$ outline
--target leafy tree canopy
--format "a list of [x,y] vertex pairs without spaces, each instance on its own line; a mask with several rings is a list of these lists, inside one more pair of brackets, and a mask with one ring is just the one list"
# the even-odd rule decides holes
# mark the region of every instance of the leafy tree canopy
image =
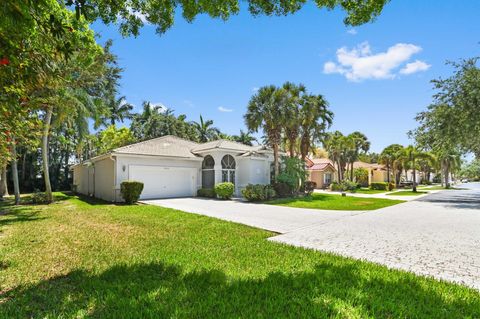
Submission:
[[[240,0],[227,0],[221,1],[209,0],[144,0],[140,1],[120,0],[115,1],[107,0],[63,0],[66,5],[75,9],[77,15],[83,15],[92,20],[100,19],[106,23],[118,23],[121,31],[124,35],[138,35],[141,27],[146,23],[155,24],[157,33],[163,34],[174,25],[175,19],[179,14],[188,22],[192,22],[199,15],[205,14],[211,17],[226,20],[240,12],[242,6]],[[336,8],[342,9],[346,14],[344,23],[348,25],[360,25],[371,21],[377,17],[389,0],[314,0],[315,5],[320,9],[332,10]],[[307,1],[303,0],[293,0],[289,1],[279,0],[245,0],[247,10],[254,16],[264,15],[269,16],[283,16],[295,13],[301,9]]]

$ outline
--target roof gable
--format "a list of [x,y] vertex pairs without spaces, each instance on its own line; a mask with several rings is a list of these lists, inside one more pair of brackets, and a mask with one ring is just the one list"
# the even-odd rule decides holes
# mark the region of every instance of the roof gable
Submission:
[[197,156],[191,152],[191,149],[200,144],[171,135],[161,137],[148,140],[114,149],[113,152],[117,153],[126,154],[146,155],[178,157],[187,158],[196,158]]

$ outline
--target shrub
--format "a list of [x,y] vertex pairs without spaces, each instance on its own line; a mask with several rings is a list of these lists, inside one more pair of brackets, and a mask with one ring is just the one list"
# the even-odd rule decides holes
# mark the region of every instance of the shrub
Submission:
[[370,188],[373,190],[389,190],[389,186],[387,182],[375,182],[370,184]]
[[224,199],[229,199],[233,196],[234,190],[234,184],[229,182],[225,182],[223,183],[219,183],[215,185],[214,191],[219,198]]
[[139,198],[143,190],[144,186],[145,185],[141,182],[135,181],[125,181],[121,183],[120,191],[123,198],[127,204],[132,204],[138,201]]
[[278,182],[274,184],[273,187],[277,195],[277,196],[282,198],[284,197],[288,197],[292,195],[292,189],[289,184],[282,182]]
[[330,186],[330,189],[333,191],[339,191],[343,192],[347,191],[354,192],[357,190],[357,183],[349,181],[350,180],[345,180],[340,183],[336,182],[332,182]]
[[248,184],[246,188],[242,190],[242,194],[245,198],[246,200],[251,201],[261,201],[268,200],[274,197],[275,196],[275,192],[271,185],[254,184]]
[[32,194],[30,198],[30,203],[35,205],[38,204],[44,204],[48,203],[48,200],[47,195],[45,192],[41,192],[37,190],[35,190]]
[[216,196],[215,190],[212,188],[199,188],[197,192],[197,196],[200,197],[215,198]]
[[364,187],[368,186],[368,180],[369,174],[367,169],[363,168],[355,168],[354,170],[354,174],[355,180],[360,186],[364,186]]
[[305,162],[298,158],[284,157],[282,159],[281,172],[277,177],[276,182],[288,184],[293,193],[294,192],[298,191],[304,184],[307,178],[308,174],[305,168]]
[[316,182],[310,181],[306,181],[305,184],[305,192],[310,195],[314,190],[317,186]]
[[388,184],[388,190],[390,191],[394,190],[395,186],[395,183],[391,182]]

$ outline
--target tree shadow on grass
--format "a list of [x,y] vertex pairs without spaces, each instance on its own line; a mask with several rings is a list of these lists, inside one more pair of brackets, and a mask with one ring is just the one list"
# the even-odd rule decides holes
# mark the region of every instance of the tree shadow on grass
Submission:
[[[102,273],[96,274],[81,270],[74,271],[64,276],[53,278],[28,287],[18,287],[0,294],[0,316],[5,318],[24,317],[80,317],[84,316],[96,318],[248,318],[312,318],[351,317],[408,318],[412,317],[433,318],[474,318],[480,316],[480,299],[443,296],[438,284],[434,287],[412,275],[398,281],[372,276],[362,276],[357,264],[336,265],[329,263],[318,263],[313,271],[285,273],[275,272],[261,278],[233,278],[218,270],[203,270],[185,273],[180,267],[157,263],[115,266]],[[442,286],[444,293],[450,288]]]

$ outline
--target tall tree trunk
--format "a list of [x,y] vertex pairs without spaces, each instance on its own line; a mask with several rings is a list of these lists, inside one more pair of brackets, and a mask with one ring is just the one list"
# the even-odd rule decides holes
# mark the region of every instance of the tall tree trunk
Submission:
[[289,150],[290,156],[291,158],[295,157],[295,139],[289,139]]
[[416,172],[415,163],[415,159],[414,157],[412,161],[413,173],[413,192],[417,192],[416,181]]
[[17,159],[17,154],[16,150],[15,139],[13,139],[12,148],[12,161],[11,165],[12,171],[12,176],[14,188],[15,201],[15,205],[19,205],[20,201],[20,197],[19,182],[18,178]]
[[353,170],[354,172],[354,166],[353,168],[354,163],[353,160],[350,164],[350,181],[354,182],[353,181],[354,174]]
[[338,158],[337,162],[338,170],[338,181],[339,183],[343,181],[343,177],[341,165],[341,162]]
[[387,165],[387,183],[391,184],[390,183],[390,165]]
[[0,173],[0,201],[3,197],[4,196],[9,196],[7,182],[7,165],[5,164],[1,166]]
[[277,143],[276,142],[273,146],[274,156],[274,167],[275,181],[278,176],[280,171],[279,154],[279,147]]
[[53,105],[48,105],[45,116],[44,121],[43,133],[42,138],[42,162],[45,185],[45,191],[47,198],[47,202],[50,203],[53,201],[53,197],[49,173],[48,149],[48,141],[51,122],[53,111]]
[[445,183],[445,188],[450,188],[449,177],[449,164],[446,160],[445,162],[444,169],[445,169],[444,173]]
[[68,145],[65,152],[64,175],[65,186],[67,190],[68,188],[69,190],[69,186],[70,186],[68,182],[69,173],[69,169],[68,165],[69,163],[70,151],[68,147]]

